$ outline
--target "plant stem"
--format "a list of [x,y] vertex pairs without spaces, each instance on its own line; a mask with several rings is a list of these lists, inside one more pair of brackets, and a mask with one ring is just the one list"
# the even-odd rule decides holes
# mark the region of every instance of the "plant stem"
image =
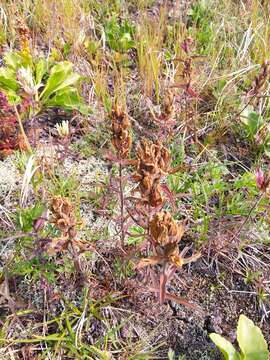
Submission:
[[166,268],[166,264],[165,262],[162,266],[162,271],[160,275],[159,293],[159,301],[160,305],[162,305],[164,304],[166,291],[167,278],[165,270]]
[[119,181],[120,205],[121,216],[120,220],[121,234],[121,245],[123,249],[125,244],[124,242],[125,240],[124,225],[124,197],[123,190],[122,171],[122,163],[120,159],[119,168]]
[[76,249],[72,241],[72,238],[70,241],[71,249],[72,251],[71,252],[73,257],[74,265],[75,269],[79,276],[83,275],[82,274],[82,272],[81,268],[80,263]]
[[14,105],[14,108],[17,119],[19,125],[20,131],[23,137],[26,148],[29,153],[32,153],[32,149],[27,137],[27,136],[24,130],[21,118],[17,109],[16,105]]

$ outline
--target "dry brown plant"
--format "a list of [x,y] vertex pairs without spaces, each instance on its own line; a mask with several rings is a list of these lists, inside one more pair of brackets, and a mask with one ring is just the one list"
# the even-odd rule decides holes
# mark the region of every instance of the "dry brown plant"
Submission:
[[116,104],[113,109],[111,114],[112,128],[112,143],[115,149],[118,159],[123,159],[127,158],[131,149],[132,139],[130,133],[130,129],[131,125],[127,113],[122,110],[120,106]]
[[159,294],[159,298],[160,304],[163,304],[166,299],[166,289],[176,270],[184,265],[195,261],[200,257],[200,253],[196,253],[188,257],[184,257],[190,248],[186,246],[180,253],[179,247],[179,243],[181,240],[185,230],[183,224],[176,222],[168,211],[162,211],[155,214],[155,215],[150,222],[150,241],[153,247],[154,255],[140,260],[140,261],[137,267],[140,269],[150,265],[155,265],[160,264],[162,267],[158,281],[152,272],[152,277],[155,283],[160,285],[156,289]]
[[145,139],[143,139],[137,149],[137,162],[136,171],[133,176],[133,180],[139,183],[139,188],[141,195],[141,199],[144,204],[148,204],[152,207],[157,207],[163,204],[164,200],[163,196],[160,182],[163,176],[167,175],[170,169],[170,164],[171,160],[170,155],[167,149],[159,142],[153,143]]
[[81,268],[79,258],[78,256],[80,252],[86,251],[90,249],[89,244],[85,241],[79,240],[77,237],[77,228],[83,224],[76,219],[74,205],[65,197],[59,195],[53,198],[51,204],[51,209],[52,217],[50,223],[55,225],[55,226],[62,234],[58,237],[52,238],[50,242],[46,244],[45,251],[50,255],[54,255],[60,253],[64,251],[69,250],[73,256],[75,268],[78,273],[81,274]]
[[118,180],[119,188],[117,191],[119,195],[120,205],[120,214],[119,223],[120,221],[121,244],[122,250],[125,245],[125,233],[126,233],[124,224],[125,220],[125,204],[124,191],[123,170],[123,166],[127,163],[127,159],[129,155],[131,149],[132,143],[131,130],[131,126],[129,118],[127,114],[120,105],[116,102],[112,110],[111,114],[112,144],[115,150],[117,158],[115,159],[112,157],[111,159],[118,163],[119,169],[119,173]]

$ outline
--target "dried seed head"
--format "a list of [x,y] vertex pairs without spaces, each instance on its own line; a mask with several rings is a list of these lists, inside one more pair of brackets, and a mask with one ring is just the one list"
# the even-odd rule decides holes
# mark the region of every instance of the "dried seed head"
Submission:
[[169,151],[159,141],[155,143],[145,139],[143,139],[137,149],[138,170],[143,171],[150,173],[156,173],[160,172],[166,174],[169,169],[170,165],[170,160],[171,162]]
[[74,208],[67,198],[60,196],[58,196],[53,198],[51,206],[51,210],[53,214],[53,222],[63,234],[67,235],[72,238],[76,236],[76,232],[75,228],[77,224],[76,219],[74,213]]
[[66,216],[70,216],[73,211],[73,207],[69,200],[66,198],[61,196],[57,196],[52,199],[52,210],[54,214],[54,215],[59,216],[65,215]]
[[119,158],[123,159],[127,157],[131,149],[132,141],[130,134],[130,121],[127,114],[118,106],[116,104],[113,109],[111,114],[112,126],[112,143],[116,151]]
[[174,93],[170,90],[168,90],[166,95],[164,99],[163,106],[163,112],[166,118],[170,118],[174,116],[175,111],[174,104]]
[[159,141],[157,145],[159,149],[158,164],[159,168],[167,175],[169,173],[171,161],[171,157],[169,152]]
[[18,18],[17,21],[17,31],[19,35],[20,44],[21,50],[27,53],[31,52],[30,51],[29,45],[30,39],[30,33],[29,29],[25,23],[22,19]]
[[162,194],[160,183],[162,176],[167,174],[169,172],[170,164],[170,155],[167,149],[159,142],[154,143],[144,139],[141,142],[137,149],[137,167],[136,172],[133,176],[134,181],[139,182],[139,187],[142,197],[144,203],[149,203],[152,207],[156,207],[162,204],[164,200]]
[[57,253],[68,249],[69,244],[72,244],[73,248],[79,249],[79,251],[84,251],[90,248],[88,243],[78,239],[76,239],[77,233],[76,227],[83,223],[77,221],[74,213],[74,207],[67,198],[61,196],[57,196],[52,199],[51,210],[53,214],[53,218],[51,222],[61,231],[60,237],[50,239],[49,243],[45,244],[44,250],[50,255],[56,254]]
[[178,243],[181,239],[184,233],[184,227],[176,222],[172,217],[170,213],[166,211],[162,211],[157,213],[151,221],[150,224],[150,233],[155,242],[160,246],[164,246],[171,243]]

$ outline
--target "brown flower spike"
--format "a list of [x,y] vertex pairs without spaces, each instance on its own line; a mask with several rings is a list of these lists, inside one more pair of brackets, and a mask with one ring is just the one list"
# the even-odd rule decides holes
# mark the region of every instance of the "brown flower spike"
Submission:
[[157,213],[151,221],[150,224],[150,233],[152,242],[154,247],[155,255],[141,260],[138,265],[138,268],[142,268],[149,265],[162,264],[170,264],[175,267],[180,267],[188,263],[195,261],[200,257],[200,253],[198,253],[186,258],[184,257],[189,248],[185,248],[180,254],[178,245],[184,233],[184,227],[182,224],[178,224],[172,217],[170,213],[166,211],[162,211]]
[[70,237],[74,237],[76,236],[76,232],[75,228],[77,224],[74,214],[74,209],[72,205],[67,198],[60,196],[58,196],[52,199],[52,209],[54,219],[53,222],[64,235],[68,235]]
[[76,227],[81,224],[77,222],[74,212],[74,207],[67,198],[61,196],[57,196],[52,199],[51,209],[53,216],[52,222],[61,232],[60,237],[55,238],[51,239],[51,241],[47,246],[46,250],[49,255],[53,255],[64,250],[68,249],[69,244],[77,246],[81,250],[85,250],[85,245],[80,240],[76,240],[77,232]]
[[139,269],[147,266],[161,264],[162,268],[159,278],[159,288],[157,291],[159,294],[160,304],[163,304],[165,300],[169,296],[166,290],[167,285],[177,269],[188,263],[196,261],[200,257],[200,253],[196,253],[189,257],[185,257],[185,256],[190,247],[185,247],[180,253],[178,245],[184,233],[184,228],[182,224],[178,224],[172,217],[170,213],[166,211],[156,213],[150,223],[150,239],[153,245],[154,255],[147,258],[141,259],[137,267]]
[[169,171],[170,165],[170,155],[168,151],[160,142],[154,143],[144,139],[140,144],[137,149],[137,167],[136,172],[133,177],[134,181],[139,182],[139,187],[142,197],[143,202],[148,204],[153,207],[156,207],[162,204],[164,200],[161,191],[161,187],[160,183],[162,176],[166,175]]
[[184,233],[184,228],[182,225],[178,225],[169,212],[164,211],[162,212],[158,212],[154,217],[150,223],[150,233],[156,245],[165,246],[171,243],[178,243],[181,239]]
[[175,114],[174,99],[174,92],[173,94],[172,90],[168,90],[164,99],[163,104],[163,114],[162,118],[168,120],[173,118]]
[[113,109],[111,114],[112,126],[112,143],[116,151],[117,155],[119,159],[123,159],[128,157],[131,147],[132,143],[132,139],[130,133],[130,121],[127,114],[116,104]]
[[51,239],[49,244],[46,244],[45,249],[49,255],[54,255],[65,250],[67,250],[72,254],[74,262],[75,269],[78,275],[84,279],[84,275],[82,273],[79,256],[79,253],[91,249],[91,247],[87,241],[83,240],[77,239],[77,226],[82,225],[82,222],[78,222],[75,216],[74,207],[67,198],[61,196],[57,196],[52,199],[51,210],[54,218],[50,221],[61,231],[60,237],[56,237]]
[[20,46],[22,51],[26,53],[30,53],[30,30],[22,19],[18,18],[17,21],[17,31],[19,36]]

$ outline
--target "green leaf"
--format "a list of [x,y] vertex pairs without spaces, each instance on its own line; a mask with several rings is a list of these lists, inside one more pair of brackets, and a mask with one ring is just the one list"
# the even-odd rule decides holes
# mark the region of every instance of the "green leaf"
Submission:
[[19,209],[17,215],[17,221],[22,231],[27,232],[32,230],[33,228],[34,221],[39,218],[44,210],[45,209],[43,204],[41,204],[37,203],[31,207],[22,209]]
[[7,53],[6,53],[4,57],[4,61],[7,67],[15,71],[20,67],[22,66],[22,59],[20,55],[16,52],[12,51]]
[[132,38],[133,34],[133,27],[126,19],[125,22],[120,24],[117,18],[115,17],[114,17],[108,21],[105,25],[105,33],[107,42],[109,47],[115,51],[124,52],[135,46],[135,42]]
[[[9,104],[17,104],[21,103],[21,97],[16,94],[16,92],[10,89],[8,90],[4,90],[4,92],[6,95],[8,99]],[[1,89],[1,85],[0,87]]]
[[68,87],[58,92],[50,99],[45,103],[49,106],[56,106],[65,107],[67,108],[75,106],[80,102],[77,90],[71,87]]
[[242,358],[245,360],[268,360],[269,356],[268,347],[263,335],[259,327],[255,326],[254,322],[246,317],[246,316],[242,314],[239,319],[238,323],[237,332],[237,337],[239,345],[244,357]]
[[40,84],[41,83],[44,76],[48,69],[48,65],[45,59],[44,58],[40,58],[37,63],[36,65],[35,72],[35,80],[36,84]]
[[67,87],[61,91],[56,93],[54,97],[53,97],[45,103],[48,106],[55,106],[62,107],[68,110],[73,110],[75,109],[79,111],[84,114],[88,114],[90,112],[90,108],[83,104],[80,98],[76,89],[71,87]]
[[28,67],[32,68],[33,64],[33,59],[31,55],[32,54],[21,52],[23,51],[12,51],[5,54],[4,59],[5,63],[8,68],[13,70],[15,71],[19,68],[23,66],[24,67]]
[[270,149],[269,145],[268,145],[264,147],[264,152],[266,156],[270,158]]
[[211,339],[220,350],[224,356],[224,359],[227,360],[240,360],[240,356],[231,343],[223,337],[218,334],[214,333],[211,333],[210,336]]
[[43,91],[40,95],[40,98],[43,103],[47,101],[50,97],[58,91],[59,91],[67,87],[74,85],[80,80],[81,76],[78,74],[73,72],[72,69],[72,64],[69,62],[65,61],[60,63],[56,65],[52,68],[50,76],[45,87]]
[[11,70],[7,68],[0,68],[0,88],[4,88],[3,89],[16,91],[18,87],[18,85],[16,79],[16,74]]
[[243,113],[241,117],[241,121],[245,124],[248,132],[248,136],[254,136],[263,124],[263,120],[260,114],[247,108]]

